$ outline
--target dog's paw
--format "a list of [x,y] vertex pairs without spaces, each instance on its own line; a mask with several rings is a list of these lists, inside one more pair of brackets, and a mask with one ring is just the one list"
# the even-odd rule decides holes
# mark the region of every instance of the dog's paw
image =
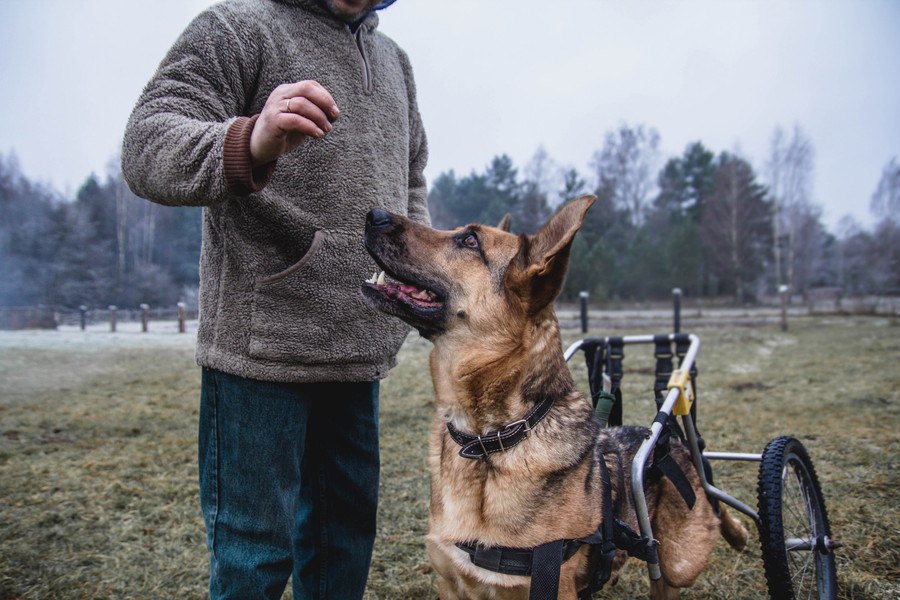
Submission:
[[723,510],[721,516],[721,521],[720,526],[722,535],[733,549],[740,551],[744,550],[749,540],[749,532],[741,521]]

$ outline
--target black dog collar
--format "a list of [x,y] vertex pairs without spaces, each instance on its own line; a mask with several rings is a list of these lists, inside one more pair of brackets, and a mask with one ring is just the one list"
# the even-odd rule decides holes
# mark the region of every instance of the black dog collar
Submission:
[[553,399],[549,398],[541,401],[523,418],[503,426],[482,436],[474,436],[458,430],[451,422],[447,422],[447,429],[452,439],[462,447],[459,453],[461,457],[471,459],[479,459],[486,458],[489,454],[508,450],[526,438],[528,434],[549,412],[553,404]]

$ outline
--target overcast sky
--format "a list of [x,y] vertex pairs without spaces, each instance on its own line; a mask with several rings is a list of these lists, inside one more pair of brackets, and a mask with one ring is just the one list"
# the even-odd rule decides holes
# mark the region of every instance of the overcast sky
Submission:
[[[869,201],[885,164],[900,153],[900,0],[659,1],[541,0],[401,0],[381,14],[381,28],[409,52],[416,74],[420,106],[430,142],[429,179],[450,168],[461,174],[483,169],[494,155],[506,152],[522,168],[541,144],[557,164],[574,166],[587,176],[591,154],[601,146],[605,132],[624,122],[657,127],[664,156],[680,154],[688,143],[698,139],[714,151],[737,149],[762,172],[774,127],[803,126],[816,151],[814,197],[824,207],[825,223],[831,227],[846,213],[869,225]],[[166,51],[193,16],[213,2],[202,0],[0,0],[0,154],[15,152],[26,175],[71,193],[92,172],[105,173],[110,159],[118,150],[124,125],[140,92]]]

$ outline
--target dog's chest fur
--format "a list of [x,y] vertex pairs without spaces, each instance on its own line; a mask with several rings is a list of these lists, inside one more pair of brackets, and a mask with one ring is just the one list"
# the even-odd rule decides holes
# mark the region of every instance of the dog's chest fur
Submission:
[[432,431],[429,460],[432,475],[431,530],[440,537],[455,541],[477,541],[485,544],[516,547],[531,547],[547,541],[548,537],[575,538],[590,534],[599,521],[602,501],[593,458],[593,444],[575,435],[562,451],[547,444],[553,433],[566,427],[564,416],[555,415],[541,422],[536,430],[518,446],[505,452],[493,454],[487,459],[474,460],[459,457],[459,448],[447,433],[445,420],[436,418]]

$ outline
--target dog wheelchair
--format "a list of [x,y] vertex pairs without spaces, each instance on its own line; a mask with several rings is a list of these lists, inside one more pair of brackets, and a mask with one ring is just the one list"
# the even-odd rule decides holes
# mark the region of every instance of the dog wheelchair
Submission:
[[[569,346],[563,355],[567,363],[581,350],[586,360],[591,397],[595,412],[602,423],[612,426],[622,425],[621,385],[625,345],[653,345],[656,360],[654,392],[658,411],[631,465],[632,492],[641,535],[648,550],[639,557],[647,562],[651,581],[662,577],[643,485],[651,469],[658,469],[667,455],[670,437],[677,436],[687,446],[703,487],[714,509],[722,502],[751,518],[758,528],[769,595],[776,600],[811,598],[831,600],[838,596],[834,552],[841,544],[832,538],[823,496],[811,459],[801,442],[789,436],[777,437],[768,442],[761,454],[706,451],[704,442],[697,429],[696,380],[700,338],[690,333],[580,339]],[[710,464],[714,460],[758,462],[758,511],[714,486]],[[671,480],[678,488],[677,475]],[[670,475],[664,466],[661,474]]]

